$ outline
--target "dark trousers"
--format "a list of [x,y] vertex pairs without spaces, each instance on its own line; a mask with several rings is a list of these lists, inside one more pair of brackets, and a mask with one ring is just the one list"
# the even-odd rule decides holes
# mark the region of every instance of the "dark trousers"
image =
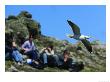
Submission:
[[26,53],[32,60],[37,60],[38,58],[38,54],[36,50],[33,50]]

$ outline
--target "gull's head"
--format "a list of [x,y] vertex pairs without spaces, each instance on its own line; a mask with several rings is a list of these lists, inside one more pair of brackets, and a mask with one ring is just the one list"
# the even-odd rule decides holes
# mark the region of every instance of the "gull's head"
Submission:
[[74,35],[72,34],[66,34],[67,37],[72,38],[73,38]]

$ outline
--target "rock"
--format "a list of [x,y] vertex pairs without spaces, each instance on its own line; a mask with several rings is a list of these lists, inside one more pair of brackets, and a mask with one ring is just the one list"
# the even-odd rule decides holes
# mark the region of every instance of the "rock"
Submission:
[[17,70],[12,64],[11,66],[8,70],[8,71],[13,72],[19,72],[18,68]]

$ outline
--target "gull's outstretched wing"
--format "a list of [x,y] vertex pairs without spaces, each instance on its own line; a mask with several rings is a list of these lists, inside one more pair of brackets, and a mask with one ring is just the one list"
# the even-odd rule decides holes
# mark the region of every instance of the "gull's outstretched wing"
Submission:
[[81,35],[80,30],[80,28],[75,24],[69,20],[67,20],[68,23],[71,27],[73,31],[74,35]]
[[84,39],[82,40],[81,40],[84,45],[89,52],[91,53],[92,51],[92,47],[89,41],[85,39]]

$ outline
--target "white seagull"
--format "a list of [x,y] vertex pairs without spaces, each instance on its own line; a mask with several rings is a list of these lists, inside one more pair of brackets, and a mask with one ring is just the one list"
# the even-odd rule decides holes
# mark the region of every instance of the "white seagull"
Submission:
[[79,40],[83,43],[87,50],[91,53],[92,51],[92,47],[90,43],[87,39],[91,38],[91,36],[89,36],[81,35],[80,30],[80,28],[75,24],[69,20],[67,20],[68,24],[70,25],[72,29],[74,34],[72,34],[66,35],[70,38],[73,38],[77,40]]

